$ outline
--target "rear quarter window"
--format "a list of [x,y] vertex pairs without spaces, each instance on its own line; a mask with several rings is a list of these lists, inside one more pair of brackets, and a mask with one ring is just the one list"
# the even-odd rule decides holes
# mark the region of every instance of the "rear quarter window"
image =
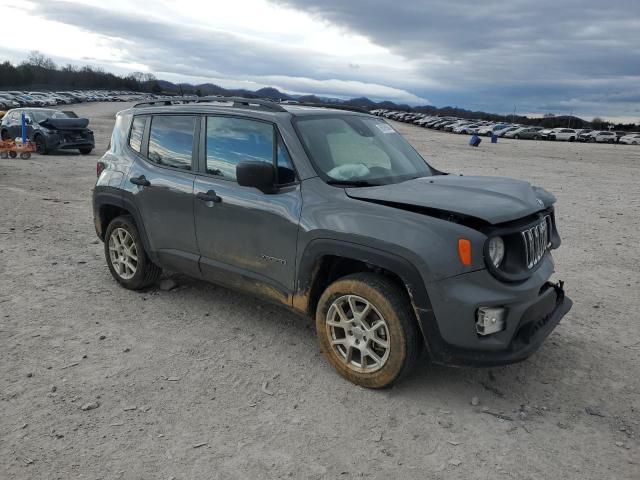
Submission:
[[129,140],[129,146],[135,151],[139,153],[141,152],[142,144],[142,140],[147,119],[147,117],[143,116],[136,116],[133,120],[130,133]]

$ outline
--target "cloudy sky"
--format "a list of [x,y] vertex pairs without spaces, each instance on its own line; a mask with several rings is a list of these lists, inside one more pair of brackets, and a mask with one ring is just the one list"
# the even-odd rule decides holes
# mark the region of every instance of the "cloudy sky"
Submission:
[[120,73],[142,70],[171,81],[211,82],[228,87],[258,88],[269,85],[288,92],[344,97],[365,96],[415,104],[451,105],[500,113],[572,113],[588,118],[595,116],[640,122],[640,2],[636,0],[499,0],[468,1],[434,0],[425,1],[353,0],[152,0],[64,0],[0,0],[3,22],[0,60],[22,61],[30,50],[40,50],[58,63],[91,64]]

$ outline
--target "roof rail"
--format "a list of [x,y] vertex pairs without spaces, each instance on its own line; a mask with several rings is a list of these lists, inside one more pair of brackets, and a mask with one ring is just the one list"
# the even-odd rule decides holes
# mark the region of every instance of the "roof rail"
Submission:
[[370,114],[370,112],[364,108],[356,106],[341,104],[323,103],[301,102],[300,103],[292,104],[292,106],[303,106],[323,108],[328,108],[333,109],[350,111],[367,114]]
[[250,107],[254,105],[264,109],[279,112],[286,112],[288,111],[278,104],[268,100],[239,97],[211,96],[199,97],[193,96],[187,97],[184,96],[180,97],[173,97],[161,99],[156,99],[137,103],[132,108],[137,108],[141,106],[150,105],[172,105],[177,102],[188,103],[215,103],[213,102],[227,103],[232,102],[234,107]]

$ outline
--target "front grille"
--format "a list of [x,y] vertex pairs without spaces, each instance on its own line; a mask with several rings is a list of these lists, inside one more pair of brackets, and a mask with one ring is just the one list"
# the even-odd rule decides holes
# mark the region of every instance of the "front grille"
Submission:
[[541,222],[521,232],[521,236],[524,246],[527,269],[531,269],[537,265],[544,256],[551,244],[551,232],[552,230],[551,217],[548,215],[543,218]]

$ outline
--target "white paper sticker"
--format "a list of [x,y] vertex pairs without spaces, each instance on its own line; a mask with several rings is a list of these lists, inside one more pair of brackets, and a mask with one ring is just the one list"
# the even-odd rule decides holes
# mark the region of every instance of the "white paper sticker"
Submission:
[[395,131],[392,127],[385,123],[379,123],[381,124],[376,124],[376,127],[383,133],[394,133]]

